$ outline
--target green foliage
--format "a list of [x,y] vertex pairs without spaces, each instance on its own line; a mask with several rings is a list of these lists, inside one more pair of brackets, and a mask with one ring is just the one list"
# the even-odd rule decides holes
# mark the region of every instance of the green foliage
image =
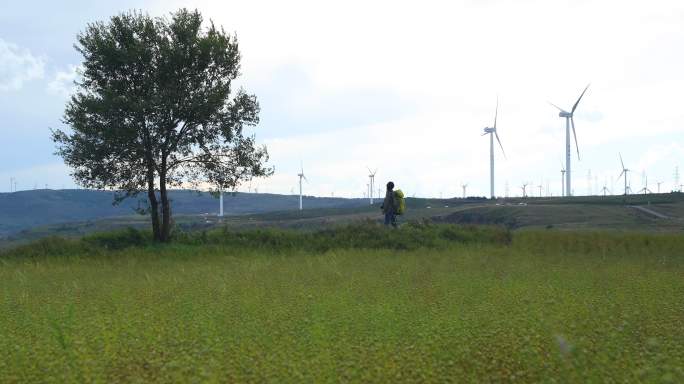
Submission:
[[515,247],[533,252],[548,252],[552,250],[559,250],[566,254],[586,255],[598,252],[602,254],[611,253],[622,254],[629,254],[635,250],[646,248],[651,252],[651,256],[676,254],[680,250],[684,250],[684,237],[679,234],[667,234],[631,232],[624,233],[607,231],[588,231],[576,232],[548,231],[544,232],[536,231],[522,231],[517,234],[513,243]]
[[149,243],[152,239],[151,234],[145,233],[130,227],[123,230],[109,232],[97,233],[84,237],[82,241],[86,244],[105,249],[123,249],[129,247],[142,246]]
[[253,136],[246,135],[243,130],[258,123],[259,105],[255,96],[240,90],[233,92],[232,83],[239,75],[240,57],[237,39],[211,23],[205,29],[200,12],[181,9],[171,15],[171,19],[155,18],[134,11],[113,16],[108,23],[92,23],[78,36],[76,48],[83,57],[81,79],[77,82],[78,89],[65,108],[64,121],[72,130],[68,132],[55,129],[52,136],[58,147],[57,152],[73,170],[73,177],[83,186],[98,189],[111,188],[121,192],[115,202],[147,191],[147,204],[138,207],[138,212],[151,214],[154,239],[164,241],[169,239],[171,216],[167,187],[179,186],[186,182],[194,183],[207,182],[225,190],[233,189],[243,180],[272,174],[272,170],[263,165],[269,158],[265,147],[258,147]]
[[[413,250],[421,248],[445,248],[454,243],[508,244],[511,240],[511,233],[503,228],[480,226],[461,226],[446,224],[431,224],[427,222],[411,222],[396,229],[387,227],[370,221],[308,232],[273,228],[242,230],[232,230],[227,227],[208,231],[176,232],[173,239],[173,244],[194,246],[215,245],[228,248],[266,250],[277,252],[304,250],[318,253],[336,249],[376,249]],[[79,240],[65,240],[54,236],[5,252],[4,257],[31,257],[59,255],[82,252],[84,249],[94,253],[131,247],[152,246],[151,234],[131,228],[122,230],[97,233],[86,236]]]
[[55,236],[51,236],[40,239],[29,244],[19,246],[8,251],[0,252],[0,258],[10,258],[19,257],[24,259],[28,259],[47,256],[52,257],[56,257],[67,256],[77,254],[81,254],[87,248],[83,242],[79,240],[69,239]]
[[[190,241],[105,251],[99,246],[74,248],[87,242],[49,239],[24,250],[70,253],[69,257],[0,258],[0,382],[443,382],[651,382],[684,383],[684,279],[684,247],[680,234],[648,235],[629,233],[577,233],[544,231],[515,232],[509,245],[497,241],[453,242],[444,247],[397,251],[393,249],[331,249],[321,253],[294,246],[286,254],[278,249],[296,240],[291,232],[248,232],[244,247],[232,247],[236,233],[207,232]],[[386,233],[434,238],[465,237],[490,230],[417,224]],[[368,228],[356,227],[326,234],[329,241],[347,243],[352,236],[364,236]],[[255,241],[270,242],[262,247],[255,247]]]
[[246,231],[233,231],[225,230],[208,232],[203,235],[191,234],[178,241],[199,244],[219,244],[243,248],[267,248],[275,250],[300,249],[319,252],[335,249],[379,249],[412,250],[423,248],[443,248],[453,243],[495,243],[504,244],[510,241],[510,233],[504,229],[496,227],[487,227],[444,225],[437,225],[426,222],[412,222],[395,229],[373,222],[366,222],[309,232],[277,229],[261,229]]

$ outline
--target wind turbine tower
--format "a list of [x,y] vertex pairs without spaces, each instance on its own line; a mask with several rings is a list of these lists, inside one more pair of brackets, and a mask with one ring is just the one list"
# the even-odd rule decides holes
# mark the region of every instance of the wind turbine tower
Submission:
[[630,170],[625,167],[624,164],[621,154],[619,154],[622,168],[622,171],[618,179],[624,175],[624,194],[627,195],[628,193],[629,186],[628,185],[628,173]]
[[523,196],[521,197],[526,198],[527,196],[526,192],[526,188],[529,184],[530,183],[526,183],[521,186],[521,187],[523,194]]
[[563,165],[562,160],[561,162],[561,181],[562,185],[561,196],[564,197],[565,195],[565,177],[566,171]]
[[223,196],[223,192],[221,188],[219,188],[219,200],[220,204],[219,217],[223,217],[224,215],[224,205]]
[[644,193],[643,194],[651,193],[650,189],[648,189],[648,181],[647,174],[646,176],[644,172],[644,187],[639,191]]
[[662,183],[663,185],[663,182],[661,181],[656,182],[657,184],[657,193],[660,194],[661,189],[660,187]]
[[498,135],[496,125],[497,127],[498,105],[498,96],[496,106],[494,123],[493,127],[488,127],[484,128],[484,132],[481,136],[490,135],[490,196],[493,200],[495,197],[495,186],[494,175],[494,137],[495,137],[501,148],[503,154],[505,159],[505,152],[502,145]]
[[370,168],[367,167],[369,173],[368,178],[369,176],[369,189],[370,205],[374,205],[373,197],[373,193],[375,184],[374,182],[375,176],[377,172],[377,168],[375,171],[371,171]]
[[302,180],[304,180],[308,182],[308,180],[305,175],[303,169],[303,164],[301,164],[300,167],[300,173],[298,173],[299,181],[299,211],[303,210],[303,203],[302,184],[303,184]]
[[578,159],[580,159],[578,145],[576,135],[574,120],[574,113],[581,99],[589,87],[588,84],[573,106],[570,112],[566,111],[552,103],[550,103],[560,111],[559,117],[566,119],[566,172],[566,179],[565,186],[566,192],[566,196],[572,196],[571,177],[571,149],[570,128],[572,125],[572,130],[577,151]]
[[463,194],[463,199],[467,198],[466,197],[466,189],[468,185],[467,183],[465,184],[460,185],[462,186]]
[[678,187],[680,188],[679,190],[681,193],[681,188],[679,180],[680,180],[679,169],[679,167],[677,166],[675,167],[674,176],[674,181],[675,181],[673,190],[676,191]]

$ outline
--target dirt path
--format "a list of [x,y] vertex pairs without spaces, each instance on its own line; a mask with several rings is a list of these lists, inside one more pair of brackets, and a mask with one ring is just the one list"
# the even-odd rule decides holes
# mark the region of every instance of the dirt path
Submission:
[[670,217],[650,209],[642,206],[637,206],[631,205],[633,206],[628,206],[630,207],[638,210],[658,218],[662,219],[666,219],[670,218]]

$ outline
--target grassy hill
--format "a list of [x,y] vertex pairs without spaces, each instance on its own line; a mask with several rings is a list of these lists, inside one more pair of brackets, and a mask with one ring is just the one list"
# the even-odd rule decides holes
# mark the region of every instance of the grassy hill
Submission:
[[[457,199],[433,199],[407,198],[407,214],[400,218],[400,222],[427,220],[449,223],[502,225],[512,229],[599,229],[641,231],[684,231],[684,194],[672,194],[593,197],[505,199],[495,201],[479,198]],[[369,207],[366,200],[359,199],[323,198],[306,197],[304,211],[297,211],[297,196],[241,194],[224,198],[228,217],[220,218],[216,217],[217,201],[209,195],[188,191],[174,191],[174,220],[178,230],[187,231],[226,226],[236,228],[270,227],[293,228],[309,230],[367,220],[378,221],[382,219],[378,204]],[[0,238],[0,248],[52,235],[75,237],[95,232],[107,231],[124,227],[149,228],[148,217],[131,214],[134,201],[120,207],[111,207],[112,194],[108,192],[76,191],[57,191],[29,204],[26,199],[17,199],[24,207],[12,206],[13,211],[0,211],[0,224],[6,227],[4,239]],[[669,216],[666,221],[633,207],[638,206]],[[51,211],[35,207],[48,205],[56,214],[40,214]],[[71,193],[84,199],[68,198]],[[14,232],[7,232],[8,227],[14,228]],[[30,213],[22,216],[23,211]]]
[[[0,238],[34,227],[62,223],[72,223],[135,215],[134,209],[141,203],[136,199],[128,199],[117,206],[113,206],[114,192],[90,190],[47,190],[43,189],[10,193],[0,193]],[[290,210],[298,208],[298,196],[289,195],[236,193],[224,196],[224,210],[226,215],[235,215]],[[175,190],[170,193],[173,214],[188,215],[217,214],[219,205],[217,199],[209,194],[186,190]],[[305,205],[310,208],[358,207],[364,205],[359,199],[324,198],[305,196]]]

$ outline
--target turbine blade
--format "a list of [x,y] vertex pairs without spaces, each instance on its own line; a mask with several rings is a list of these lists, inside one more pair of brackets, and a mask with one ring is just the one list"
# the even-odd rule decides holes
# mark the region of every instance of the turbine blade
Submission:
[[549,104],[556,108],[560,111],[562,112],[566,112],[567,114],[567,111],[566,111],[554,104],[550,102],[549,103]]
[[625,175],[625,171],[623,168],[623,170],[618,177],[618,180],[621,178],[624,173]]
[[574,113],[581,99],[589,87],[590,85],[589,83],[585,88],[583,92],[582,92],[580,96],[574,105],[571,111],[571,113]]
[[621,156],[621,153],[619,153],[620,161],[621,161],[621,165],[623,170],[625,169],[623,160]]
[[495,117],[493,129],[494,127],[495,131],[497,126],[498,108],[498,103],[499,105],[498,98],[498,94],[497,96],[497,100],[496,104]]
[[494,133],[498,143],[499,143],[501,149],[504,156],[505,159],[506,157],[505,152],[501,142],[499,138],[498,134],[495,130]]
[[488,134],[490,132],[486,132],[481,135],[482,136],[484,136]]
[[578,158],[579,161],[580,159],[580,157],[578,145],[575,128],[574,120],[572,116],[570,117],[573,133],[574,139],[575,141]]

